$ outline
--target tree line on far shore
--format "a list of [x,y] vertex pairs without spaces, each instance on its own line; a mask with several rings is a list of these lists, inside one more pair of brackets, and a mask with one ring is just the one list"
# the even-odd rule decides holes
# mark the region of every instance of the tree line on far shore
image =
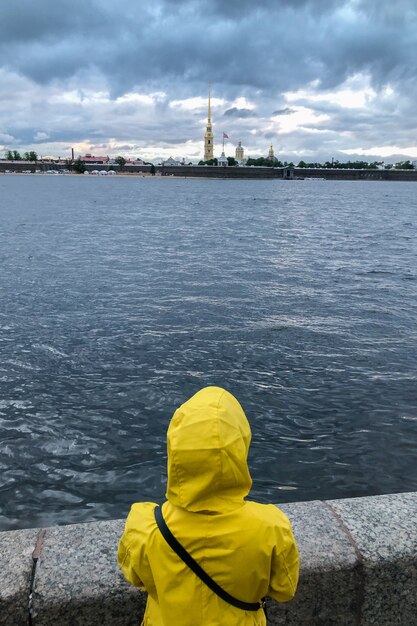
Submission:
[[[5,159],[12,161],[29,161],[36,162],[40,160],[38,155],[35,151],[25,152],[21,155],[20,151],[14,150],[7,150],[5,154]],[[65,163],[69,165],[72,164],[77,164],[78,168],[85,162],[80,157],[75,160],[67,159],[66,158]],[[126,160],[121,156],[117,156],[114,161],[117,164],[122,168],[126,164]],[[60,160],[58,157],[58,161]]]
[[331,162],[328,161],[323,164],[319,163],[307,163],[301,160],[296,167],[301,168],[322,168],[327,169],[331,168],[342,169],[381,169],[379,168],[388,169],[407,169],[411,170],[416,168],[410,160],[403,161],[393,164],[386,164],[382,161],[366,162],[368,161],[355,161],[339,162],[337,159]]
[[[341,169],[378,169],[382,168],[387,169],[406,169],[411,170],[416,168],[410,160],[403,161],[393,164],[386,164],[382,161],[366,162],[368,161],[353,161],[341,162],[337,160],[327,161],[323,163],[317,162],[306,162],[302,160],[296,165],[292,162],[276,160],[272,160],[267,157],[262,157],[258,158],[248,158],[244,166],[271,167],[286,167],[309,168],[328,169],[332,168]],[[217,166],[218,162],[217,157],[206,161],[201,160],[197,165],[208,165]],[[228,166],[239,166],[238,162],[232,157],[227,157]]]
[[[33,151],[24,153],[23,156],[16,150],[8,150],[5,154],[5,159],[9,161],[25,161],[38,162],[39,160],[37,153]],[[85,163],[80,156],[76,160],[66,159],[64,164],[71,170],[79,173],[83,173],[87,170]],[[114,163],[118,165],[119,172],[123,170],[126,164],[126,158],[119,156],[114,159]],[[155,165],[149,162],[143,164],[151,166],[150,173],[155,175]],[[111,165],[109,169],[114,169]]]
[[37,162],[39,158],[37,153],[33,151],[23,153],[23,157],[17,150],[8,150],[5,154],[5,158],[6,160],[15,161],[19,161],[21,160]]

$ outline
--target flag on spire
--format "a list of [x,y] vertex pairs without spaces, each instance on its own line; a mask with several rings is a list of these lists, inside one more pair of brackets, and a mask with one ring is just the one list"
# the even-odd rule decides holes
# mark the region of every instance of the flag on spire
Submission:
[[228,140],[229,136],[225,133],[223,131],[223,138],[227,138]]

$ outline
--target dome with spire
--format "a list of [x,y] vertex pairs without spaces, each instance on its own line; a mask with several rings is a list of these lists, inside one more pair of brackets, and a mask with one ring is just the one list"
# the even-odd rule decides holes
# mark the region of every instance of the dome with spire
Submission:
[[275,163],[276,163],[279,161],[277,157],[274,154],[274,152],[272,144],[271,143],[268,153],[268,157],[267,155],[266,159]]

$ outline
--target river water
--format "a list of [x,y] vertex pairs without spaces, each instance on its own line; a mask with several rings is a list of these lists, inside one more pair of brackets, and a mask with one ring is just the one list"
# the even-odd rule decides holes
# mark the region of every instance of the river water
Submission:
[[0,529],[15,528],[123,517],[134,500],[163,500],[166,476],[165,432],[175,407],[203,386],[214,384],[227,388],[241,401],[254,432],[249,461],[254,483],[251,498],[266,502],[337,498],[417,489],[417,184],[388,182],[266,181],[4,175],[0,177]]

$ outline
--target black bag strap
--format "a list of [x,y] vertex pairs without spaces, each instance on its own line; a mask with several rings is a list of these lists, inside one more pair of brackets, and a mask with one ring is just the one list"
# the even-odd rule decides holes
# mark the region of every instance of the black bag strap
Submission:
[[163,517],[162,511],[160,506],[156,506],[154,513],[156,522],[161,533],[169,545],[191,570],[215,593],[226,602],[238,608],[248,611],[256,611],[261,608],[265,608],[265,604],[263,600],[258,602],[252,603],[241,601],[235,598],[228,593],[215,582],[201,567],[178,541],[169,529]]

